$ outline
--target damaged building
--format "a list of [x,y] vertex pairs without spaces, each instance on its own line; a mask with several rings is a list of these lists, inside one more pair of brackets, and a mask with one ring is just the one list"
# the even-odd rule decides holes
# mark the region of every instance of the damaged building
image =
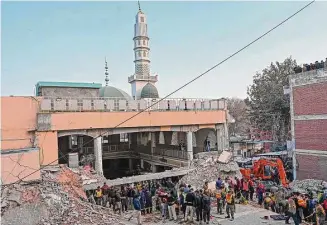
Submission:
[[155,85],[158,80],[159,74],[150,74],[149,39],[147,32],[147,17],[140,9],[136,16],[134,27],[134,38],[135,70],[132,76],[126,77],[131,86],[131,95],[121,89],[109,85],[109,69],[106,61],[104,68],[105,84],[73,82],[37,82],[35,89],[35,96],[20,96],[1,97],[2,105],[2,137],[2,148],[1,152],[2,166],[2,184],[9,184],[21,179],[26,180],[35,180],[40,179],[40,168],[49,165],[67,164],[71,167],[77,167],[82,164],[91,164],[99,174],[111,179],[135,174],[135,171],[160,172],[171,168],[187,166],[193,158],[193,154],[204,151],[205,140],[211,150],[222,151],[229,148],[228,133],[227,125],[231,118],[228,112],[225,99],[203,99],[171,98],[160,100],[159,93]]

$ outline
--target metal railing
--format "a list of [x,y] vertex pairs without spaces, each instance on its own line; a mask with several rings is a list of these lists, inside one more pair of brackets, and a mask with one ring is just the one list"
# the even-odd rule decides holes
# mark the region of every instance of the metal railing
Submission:
[[158,81],[158,76],[148,76],[136,75],[132,75],[128,77],[128,82],[131,82],[135,80],[135,79],[139,80],[143,80],[147,81],[156,82]]
[[[139,111],[147,109],[147,111],[185,111],[189,110],[193,111],[210,110],[227,110],[227,104],[225,99],[211,99],[181,98],[172,98],[163,100],[154,105],[153,104],[161,99],[149,99],[133,100],[129,100],[122,98],[113,98],[91,97],[84,97],[80,98],[74,97],[50,97],[49,96],[41,98],[40,111],[47,112],[65,112],[67,111],[72,112],[95,111]],[[152,107],[149,106],[153,105]]]
[[179,150],[167,149],[160,149],[154,148],[153,154],[156,155],[165,156],[175,158],[181,159],[188,160],[188,155],[186,151]]

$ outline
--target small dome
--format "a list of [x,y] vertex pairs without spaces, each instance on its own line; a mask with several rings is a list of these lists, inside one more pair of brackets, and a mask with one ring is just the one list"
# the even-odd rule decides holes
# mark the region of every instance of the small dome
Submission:
[[143,88],[141,92],[141,98],[159,98],[159,95],[157,89],[153,84],[149,83],[147,83]]
[[120,89],[110,86],[105,86],[101,88],[100,87],[99,95],[100,97],[113,98],[123,98],[127,100],[132,100],[131,96],[127,94],[127,93]]

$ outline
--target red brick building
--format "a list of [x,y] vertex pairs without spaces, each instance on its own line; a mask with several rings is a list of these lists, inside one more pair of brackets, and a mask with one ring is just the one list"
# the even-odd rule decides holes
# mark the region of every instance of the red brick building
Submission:
[[309,178],[326,180],[327,176],[327,68],[315,70],[298,73],[290,76],[290,87],[292,135],[298,164],[296,179],[307,179]]

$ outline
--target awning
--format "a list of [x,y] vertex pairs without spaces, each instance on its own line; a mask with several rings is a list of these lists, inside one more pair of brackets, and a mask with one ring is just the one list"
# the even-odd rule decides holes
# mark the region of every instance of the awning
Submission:
[[[142,175],[128,177],[120,178],[112,180],[106,180],[107,185],[112,186],[116,186],[126,184],[130,184],[144,181],[160,179],[166,178],[179,176],[183,176],[194,170],[195,169],[186,169],[182,170],[171,170],[163,172],[157,173],[153,173]],[[87,184],[83,186],[86,191],[89,190],[93,190],[97,189],[98,186],[102,186],[104,182],[99,183],[98,181],[97,183]]]

